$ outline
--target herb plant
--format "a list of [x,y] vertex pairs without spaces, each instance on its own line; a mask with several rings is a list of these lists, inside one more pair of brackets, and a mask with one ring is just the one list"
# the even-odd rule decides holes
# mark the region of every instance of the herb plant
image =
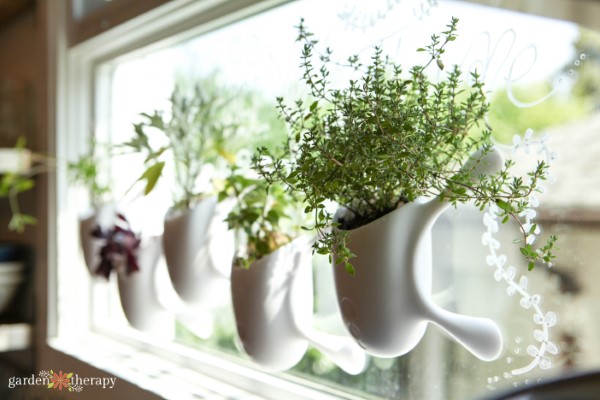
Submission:
[[26,147],[26,143],[25,139],[21,137],[16,142],[15,149],[23,154],[25,158],[28,158],[32,164],[25,170],[8,171],[0,174],[0,198],[7,197],[12,216],[9,222],[8,228],[21,234],[28,225],[35,225],[37,220],[34,216],[22,212],[18,199],[18,195],[34,188],[35,184],[34,177],[41,173],[47,172],[54,167],[54,162],[49,158],[40,154],[30,152]]
[[128,275],[139,270],[137,255],[137,251],[142,240],[131,229],[129,222],[123,214],[116,213],[114,227],[104,230],[98,224],[91,233],[93,237],[104,240],[104,243],[100,250],[100,260],[95,273],[108,279],[112,271],[120,271]]
[[219,157],[229,157],[225,146],[237,128],[225,114],[225,107],[228,101],[223,96],[219,88],[207,80],[195,86],[192,95],[186,94],[183,87],[177,85],[170,99],[171,108],[169,117],[156,110],[152,114],[142,113],[144,121],[134,125],[135,137],[122,146],[146,155],[145,164],[147,168],[138,180],[146,181],[144,193],[148,194],[152,191],[163,172],[166,162],[164,157],[166,153],[171,153],[171,161],[175,172],[174,209],[190,209],[201,195],[197,190],[197,180],[206,164],[215,162]]
[[12,214],[8,227],[9,229],[20,233],[24,232],[27,225],[35,225],[37,221],[35,217],[31,215],[22,212],[18,200],[18,195],[33,188],[35,185],[34,181],[28,176],[19,173],[11,172],[3,174],[0,180],[0,198],[7,197],[9,202],[9,206]]
[[298,234],[297,230],[292,222],[292,216],[299,203],[293,194],[287,191],[280,185],[268,185],[263,178],[250,178],[237,167],[233,167],[230,175],[225,181],[224,188],[219,194],[219,202],[229,198],[235,198],[235,206],[226,218],[229,229],[236,233],[236,241],[242,246],[234,260],[234,266],[245,268],[249,268],[253,262],[271,253],[277,249],[293,240]]
[[[444,71],[442,57],[448,44],[456,39],[457,19],[453,18],[443,33],[431,35],[431,44],[416,51],[428,54],[426,63],[412,67],[407,72],[384,56],[381,48],[375,47],[369,66],[360,64],[358,55],[349,57],[348,65],[362,75],[339,89],[330,81],[328,65],[332,62],[330,49],[319,55],[316,48],[318,42],[300,21],[298,40],[303,43],[301,62],[303,78],[309,90],[310,100],[298,100],[291,106],[278,97],[278,109],[291,130],[283,157],[275,157],[267,148],[261,148],[253,160],[255,169],[269,184],[280,184],[292,192],[302,194],[306,203],[306,212],[313,215],[313,224],[305,229],[317,229],[320,238],[313,246],[317,253],[331,255],[335,248],[336,263],[342,263],[350,274],[354,272],[351,262],[353,255],[346,246],[348,231],[372,221],[421,196],[438,197],[453,204],[472,202],[482,210],[492,203],[499,207],[501,221],[506,222],[511,218],[519,224],[522,234],[521,251],[528,261],[531,269],[536,261],[550,262],[555,238],[551,237],[546,245],[534,249],[530,237],[537,227],[525,228],[518,216],[529,207],[529,197],[545,177],[547,166],[542,160],[528,175],[527,180],[510,174],[513,162],[507,161],[501,171],[494,175],[475,176],[476,167],[492,149],[491,128],[484,122],[489,106],[485,96],[483,84],[477,72],[471,72],[467,83],[458,65],[451,67],[440,81],[434,81],[427,76],[432,65]],[[334,215],[325,207],[331,201],[346,208],[354,216],[351,221],[334,221]],[[312,62],[317,56],[322,65],[318,68]],[[470,157],[476,150],[480,150],[476,158]]]
[[88,153],[80,157],[77,161],[68,163],[68,169],[71,181],[74,183],[80,184],[88,189],[91,197],[91,202],[93,206],[99,206],[105,197],[110,193],[110,189],[109,185],[100,182],[98,169],[100,162],[95,152],[97,143],[93,139]]

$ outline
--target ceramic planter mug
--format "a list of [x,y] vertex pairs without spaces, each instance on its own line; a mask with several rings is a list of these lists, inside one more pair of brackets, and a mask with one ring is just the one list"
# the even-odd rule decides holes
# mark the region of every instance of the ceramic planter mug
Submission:
[[128,275],[118,272],[118,288],[122,309],[130,325],[138,330],[155,335],[169,338],[173,336],[174,318],[159,302],[156,284],[156,275],[158,263],[162,255],[162,246],[160,237],[150,237],[144,239],[137,251],[139,270]]
[[0,148],[0,174],[8,172],[13,173],[22,173],[27,171],[31,167],[32,161],[32,156],[30,151],[26,149],[8,148]]
[[[502,337],[499,327],[491,319],[471,317],[450,312],[436,305],[432,299],[432,264],[431,229],[437,218],[449,207],[449,203],[434,199],[421,198],[398,209],[371,223],[350,231],[348,248],[357,256],[351,260],[355,270],[355,276],[348,275],[343,265],[335,265],[334,276],[338,303],[347,330],[368,353],[380,357],[396,357],[406,354],[418,344],[425,332],[428,323],[432,322],[442,328],[478,358],[489,361],[498,358],[502,350]],[[497,149],[493,149],[477,167],[474,176],[498,171],[503,167],[503,160]]]
[[167,307],[176,315],[178,320],[201,338],[211,337],[213,324],[212,310],[227,304],[229,297],[224,294],[229,292],[230,264],[233,254],[233,238],[224,221],[230,205],[224,202],[217,204],[217,197],[209,197],[199,202],[193,209],[178,213],[171,213],[165,218],[163,240],[165,258],[170,278],[177,298],[168,302]]
[[278,371],[289,369],[296,365],[304,355],[309,344],[315,347],[348,373],[357,374],[363,370],[366,362],[366,356],[363,350],[349,337],[328,334],[316,331],[312,326],[313,310],[312,265],[310,244],[308,240],[300,238],[278,249],[272,253],[254,262],[248,269],[233,266],[231,277],[231,289],[233,305],[239,339],[244,350],[256,363],[269,370]]

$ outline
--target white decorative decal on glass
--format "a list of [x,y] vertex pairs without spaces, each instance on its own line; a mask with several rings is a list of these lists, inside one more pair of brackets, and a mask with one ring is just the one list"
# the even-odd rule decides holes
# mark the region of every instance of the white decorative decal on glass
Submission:
[[[486,230],[482,237],[482,244],[488,247],[489,252],[485,262],[494,269],[494,277],[497,282],[504,282],[507,286],[506,290],[508,297],[517,294],[521,297],[519,304],[524,309],[533,311],[533,322],[540,327],[534,330],[533,334],[536,344],[527,346],[527,353],[532,359],[527,365],[513,369],[503,374],[506,379],[527,373],[538,367],[542,369],[549,369],[552,365],[549,355],[557,355],[559,351],[558,347],[550,339],[550,330],[557,322],[557,315],[551,311],[544,311],[541,306],[542,299],[540,295],[531,292],[528,288],[529,279],[524,274],[517,279],[517,270],[513,265],[506,267],[508,256],[499,253],[500,243],[493,235],[499,231],[499,224],[497,218],[499,211],[496,205],[491,205],[484,214],[483,220]],[[533,138],[533,130],[528,129],[523,136],[515,135],[513,139],[513,154],[521,150],[529,155],[533,150],[543,156],[544,162],[550,165],[557,157],[556,153],[550,150],[547,145],[548,136],[544,135],[537,140]],[[533,233],[528,238],[528,244],[533,243],[541,228],[533,222],[536,215],[535,208],[539,206],[539,200],[532,195],[531,206],[518,215],[523,219],[522,228]],[[488,377],[488,385],[492,385],[499,382],[500,376]],[[547,182],[552,183],[554,179],[549,173],[545,175]],[[545,192],[545,187],[539,184],[538,191]],[[514,360],[507,356],[506,363],[511,364]],[[520,338],[517,338],[516,343],[520,344]],[[517,346],[516,353],[521,351]],[[553,266],[550,261],[548,267]]]

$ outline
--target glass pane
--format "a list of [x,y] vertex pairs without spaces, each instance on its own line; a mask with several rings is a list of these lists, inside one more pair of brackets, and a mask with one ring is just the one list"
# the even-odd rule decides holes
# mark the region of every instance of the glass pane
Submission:
[[[370,358],[366,371],[356,376],[347,374],[312,347],[290,374],[322,382],[367,398],[466,399],[491,395],[494,391],[529,385],[576,368],[591,369],[599,367],[598,325],[593,316],[598,298],[591,283],[595,281],[600,198],[595,168],[598,148],[594,135],[600,130],[600,72],[599,63],[600,36],[575,24],[455,1],[402,2],[346,0],[339,2],[305,0],[292,2],[176,44],[135,53],[105,63],[99,71],[110,76],[106,112],[97,115],[97,138],[116,145],[133,138],[133,124],[142,121],[141,113],[170,112],[169,98],[177,82],[191,89],[196,84],[217,87],[231,102],[227,111],[245,124],[235,144],[245,144],[250,155],[258,143],[274,145],[286,134],[275,108],[275,98],[280,95],[291,101],[306,94],[299,65],[301,48],[295,41],[301,16],[324,50],[328,45],[334,52],[331,58],[341,65],[329,75],[334,85],[343,85],[352,74],[342,64],[354,53],[368,61],[374,45],[381,45],[385,53],[408,69],[424,59],[416,49],[428,45],[431,34],[443,31],[453,15],[459,18],[458,39],[450,44],[443,60],[446,65],[458,64],[483,76],[490,105],[489,122],[503,155],[531,168],[539,157],[550,162],[553,179],[546,183],[547,191],[539,196],[536,220],[541,228],[540,242],[551,234],[558,234],[560,250],[552,268],[539,265],[529,273],[512,240],[520,236],[517,227],[509,223],[494,231],[495,222],[470,205],[448,210],[436,223],[433,233],[433,298],[442,308],[468,315],[490,318],[500,324],[506,346],[500,358],[490,363],[478,360],[432,323],[417,347],[407,355],[392,359]],[[167,172],[150,197],[129,188],[143,172],[143,158],[138,155],[120,155],[111,159],[110,178],[114,196],[136,230],[147,236],[162,235],[164,216],[172,205],[172,172]],[[222,292],[224,305],[211,311],[215,329],[209,339],[201,339],[189,323],[178,321],[175,339],[198,348],[208,347],[239,355],[229,296]],[[344,333],[327,258],[314,257],[315,325],[326,332]],[[502,244],[490,262],[490,236],[483,246],[482,237],[487,231]],[[162,262],[163,295],[173,297]],[[507,258],[504,270],[495,267],[501,254]],[[217,164],[208,173],[219,173]]]

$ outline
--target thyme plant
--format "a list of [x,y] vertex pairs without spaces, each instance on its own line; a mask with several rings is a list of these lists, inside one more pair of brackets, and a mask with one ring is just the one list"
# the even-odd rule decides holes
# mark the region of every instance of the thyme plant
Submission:
[[[302,42],[301,66],[310,97],[308,101],[300,99],[289,105],[281,98],[277,99],[281,117],[287,122],[290,132],[283,154],[277,156],[265,148],[260,148],[253,160],[255,169],[269,183],[281,184],[293,193],[301,193],[306,203],[306,212],[312,215],[312,225],[304,228],[317,230],[320,239],[313,246],[318,254],[331,254],[335,250],[335,262],[343,264],[350,273],[354,272],[351,262],[353,255],[345,245],[349,230],[368,223],[421,196],[436,197],[452,204],[472,202],[482,210],[490,204],[497,204],[503,223],[513,218],[521,228],[522,252],[532,269],[536,261],[550,262],[556,237],[551,237],[546,245],[534,249],[530,237],[537,227],[525,228],[518,215],[529,207],[529,197],[545,177],[547,166],[542,160],[528,175],[526,180],[510,173],[513,162],[507,161],[501,171],[495,175],[475,176],[478,163],[492,150],[491,128],[484,121],[489,107],[478,72],[472,72],[466,81],[458,65],[452,66],[438,82],[429,78],[431,68],[445,69],[442,59],[448,44],[456,39],[457,19],[453,18],[443,33],[432,35],[430,44],[416,51],[428,54],[427,62],[406,70],[383,55],[381,47],[375,47],[369,65],[361,65],[358,55],[349,57],[348,66],[361,73],[361,77],[349,81],[346,87],[336,88],[330,80],[331,49],[319,54],[316,47],[318,42],[300,21],[297,41]],[[325,206],[333,201],[351,211],[352,220],[334,221],[334,215]],[[481,150],[476,160],[470,156],[477,150]],[[320,68],[315,65],[315,59],[320,61]]]

